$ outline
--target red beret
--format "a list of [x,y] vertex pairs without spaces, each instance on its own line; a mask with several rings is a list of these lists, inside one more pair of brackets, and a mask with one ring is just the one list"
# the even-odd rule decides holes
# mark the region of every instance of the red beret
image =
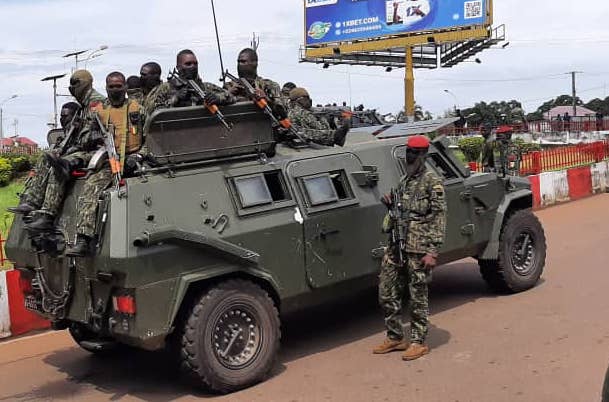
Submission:
[[416,136],[412,136],[408,137],[407,144],[406,144],[408,148],[425,148],[425,149],[429,148],[430,141],[427,137],[420,135],[414,135]]
[[499,126],[496,130],[496,133],[499,134],[508,133],[513,131],[512,127],[507,125],[501,125],[503,126]]

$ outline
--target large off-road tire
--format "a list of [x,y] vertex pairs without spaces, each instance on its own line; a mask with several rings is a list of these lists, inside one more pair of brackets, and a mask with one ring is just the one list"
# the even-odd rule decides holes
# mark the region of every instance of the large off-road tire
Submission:
[[519,210],[510,215],[504,223],[500,236],[498,260],[479,260],[480,271],[484,279],[493,290],[500,292],[517,293],[533,287],[538,281],[544,269],[546,254],[546,241],[543,228],[535,215],[529,210]]
[[197,384],[223,394],[245,388],[264,380],[274,365],[278,353],[280,337],[280,324],[278,312],[273,301],[265,291],[253,283],[245,280],[229,280],[205,291],[196,301],[185,321],[182,332],[180,356],[182,370]]

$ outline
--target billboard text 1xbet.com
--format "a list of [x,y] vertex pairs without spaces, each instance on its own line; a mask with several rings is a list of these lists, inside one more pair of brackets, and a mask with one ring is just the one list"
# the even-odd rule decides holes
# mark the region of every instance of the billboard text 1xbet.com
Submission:
[[357,40],[422,31],[430,31],[474,25],[482,25],[486,23],[487,5],[487,0],[305,0],[305,15],[306,45]]

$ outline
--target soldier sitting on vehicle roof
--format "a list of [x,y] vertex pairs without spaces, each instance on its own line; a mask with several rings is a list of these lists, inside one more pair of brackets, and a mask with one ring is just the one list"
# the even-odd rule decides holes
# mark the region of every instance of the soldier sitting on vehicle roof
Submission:
[[296,88],[290,91],[290,100],[288,117],[296,129],[302,134],[305,139],[318,144],[330,146],[336,145],[343,146],[345,142],[346,136],[350,128],[350,120],[344,119],[342,124],[337,130],[332,130],[326,119],[318,120],[311,110],[312,106],[312,101],[307,91],[303,88]]

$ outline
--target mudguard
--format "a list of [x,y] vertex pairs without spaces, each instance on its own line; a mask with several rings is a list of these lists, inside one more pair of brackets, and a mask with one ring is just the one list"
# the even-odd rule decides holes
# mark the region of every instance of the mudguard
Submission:
[[501,205],[498,208],[490,237],[485,250],[479,257],[479,259],[488,260],[493,260],[498,258],[499,246],[499,242],[501,231],[503,225],[505,214],[513,203],[516,201],[527,197],[531,199],[527,206],[528,208],[532,208],[532,192],[528,189],[521,189],[514,192],[506,194]]

